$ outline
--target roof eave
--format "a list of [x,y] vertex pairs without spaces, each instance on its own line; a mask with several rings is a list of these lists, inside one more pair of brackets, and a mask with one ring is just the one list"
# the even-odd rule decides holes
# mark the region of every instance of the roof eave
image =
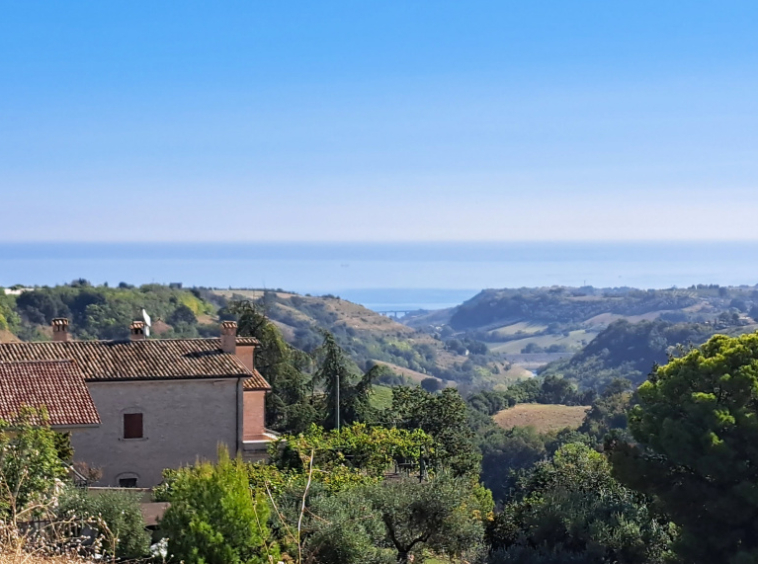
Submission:
[[198,380],[238,379],[243,378],[249,378],[253,376],[252,372],[247,374],[219,375],[189,375],[173,376],[137,377],[133,376],[123,377],[107,377],[85,378],[85,383],[108,382],[133,382],[156,381],[175,381]]

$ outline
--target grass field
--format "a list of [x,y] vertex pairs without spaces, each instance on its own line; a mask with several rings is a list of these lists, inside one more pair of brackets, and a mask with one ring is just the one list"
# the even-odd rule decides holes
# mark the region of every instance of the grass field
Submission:
[[510,354],[519,354],[524,347],[531,342],[544,348],[555,344],[562,345],[571,350],[579,350],[582,346],[582,341],[590,342],[597,334],[597,332],[582,330],[576,330],[570,332],[568,336],[561,334],[557,334],[543,335],[514,340],[509,342],[489,345],[492,352]]
[[373,393],[370,398],[371,406],[377,409],[386,409],[391,407],[393,394],[391,388],[386,386],[376,385],[373,388]]
[[572,406],[545,404],[519,404],[511,408],[500,411],[492,418],[501,428],[508,429],[518,426],[533,426],[540,432],[545,432],[559,430],[567,427],[577,428],[581,425],[589,406]]
[[546,329],[547,325],[534,324],[527,322],[520,322],[496,329],[489,332],[492,335],[500,337],[509,337],[521,333],[525,335],[529,335],[540,332]]

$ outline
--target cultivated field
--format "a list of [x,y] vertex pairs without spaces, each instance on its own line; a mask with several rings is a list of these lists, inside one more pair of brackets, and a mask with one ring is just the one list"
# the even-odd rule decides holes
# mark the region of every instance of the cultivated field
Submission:
[[500,411],[493,418],[500,427],[507,429],[518,426],[533,426],[540,432],[545,432],[559,430],[567,427],[578,428],[581,424],[590,406],[572,406],[545,404],[519,404],[511,408]]
[[495,329],[489,332],[492,335],[496,337],[509,337],[520,334],[526,335],[530,335],[544,331],[547,327],[547,325],[537,324],[526,322],[519,322],[514,324],[509,325]]
[[503,343],[491,344],[489,345],[491,352],[510,354],[520,354],[522,349],[531,343],[546,348],[552,345],[563,345],[569,350],[578,350],[583,346],[583,342],[588,344],[597,334],[597,332],[582,330],[576,330],[570,332],[568,336],[561,334],[551,334],[532,337],[528,337]]

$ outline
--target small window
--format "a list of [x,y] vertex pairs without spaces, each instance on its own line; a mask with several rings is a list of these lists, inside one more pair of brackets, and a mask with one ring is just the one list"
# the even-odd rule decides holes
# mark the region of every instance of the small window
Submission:
[[124,434],[123,435],[124,439],[136,439],[143,438],[143,413],[134,413],[132,414],[124,414],[123,421]]
[[119,480],[119,487],[126,488],[136,488],[137,486],[137,478],[122,478],[120,479]]

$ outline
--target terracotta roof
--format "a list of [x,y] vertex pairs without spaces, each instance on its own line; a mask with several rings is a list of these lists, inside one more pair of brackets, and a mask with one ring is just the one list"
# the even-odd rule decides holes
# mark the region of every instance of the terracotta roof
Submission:
[[260,375],[252,372],[234,355],[223,352],[220,348],[220,340],[216,338],[206,339],[152,339],[133,341],[84,341],[0,343],[0,362],[70,359],[76,361],[86,381],[220,378],[226,377],[247,378],[254,381],[250,384],[268,389],[268,385]]
[[87,389],[82,372],[72,360],[45,360],[47,361],[0,362],[0,418],[6,419],[18,413],[23,406],[38,408],[46,406],[49,416],[49,424],[54,427],[86,426],[99,425],[100,419],[96,407]]
[[243,390],[270,390],[270,385],[255,368],[253,371],[253,376],[243,382]]

